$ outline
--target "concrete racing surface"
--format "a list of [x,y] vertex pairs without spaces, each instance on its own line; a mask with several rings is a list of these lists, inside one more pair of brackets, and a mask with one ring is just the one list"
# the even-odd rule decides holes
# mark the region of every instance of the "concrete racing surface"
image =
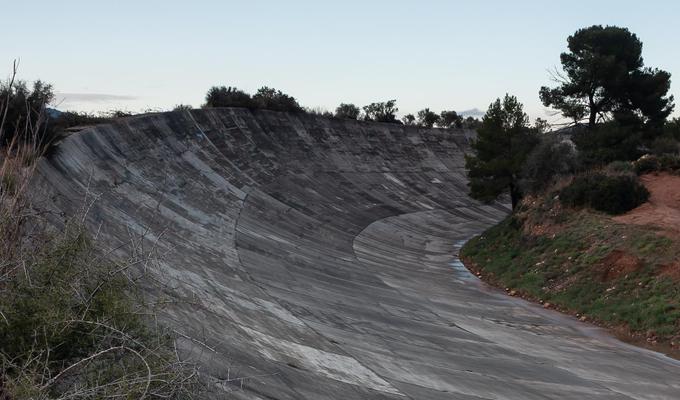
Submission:
[[680,366],[665,357],[620,343],[590,326],[483,286],[454,257],[462,242],[502,219],[509,211],[505,204],[484,205],[468,198],[463,156],[470,132],[430,129],[238,109],[209,109],[138,116],[87,129],[64,139],[54,157],[40,161],[35,204],[72,216],[89,207],[86,220],[94,236],[120,257],[153,250],[160,258],[153,274],[162,285],[150,285],[150,294],[168,304],[159,318],[179,334],[178,347],[184,357],[199,362],[202,374],[211,378],[209,398],[224,396],[237,399],[579,399],[680,399]]

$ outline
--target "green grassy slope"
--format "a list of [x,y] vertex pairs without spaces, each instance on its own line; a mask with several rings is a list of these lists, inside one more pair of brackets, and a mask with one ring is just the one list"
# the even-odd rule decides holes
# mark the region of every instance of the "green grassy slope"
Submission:
[[672,352],[677,350],[680,343],[680,277],[673,275],[677,268],[672,266],[680,257],[680,243],[676,240],[662,235],[652,228],[615,223],[610,217],[589,211],[563,210],[557,199],[528,199],[517,213],[467,243],[461,251],[461,256],[466,265],[490,283],[527,298],[549,304],[545,305],[610,327],[636,341],[666,347]]

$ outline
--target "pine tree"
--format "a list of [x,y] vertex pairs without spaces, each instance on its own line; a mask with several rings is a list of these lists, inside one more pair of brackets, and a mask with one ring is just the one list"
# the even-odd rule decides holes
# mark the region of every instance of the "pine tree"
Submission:
[[477,132],[477,137],[471,145],[476,154],[466,155],[465,160],[468,171],[470,194],[473,198],[484,201],[492,201],[498,198],[501,194],[509,192],[514,210],[521,198],[521,191],[519,187],[520,173],[528,154],[539,141],[536,132],[529,127],[529,119],[523,110],[523,106],[515,97],[507,94],[503,100],[498,99],[490,105]]

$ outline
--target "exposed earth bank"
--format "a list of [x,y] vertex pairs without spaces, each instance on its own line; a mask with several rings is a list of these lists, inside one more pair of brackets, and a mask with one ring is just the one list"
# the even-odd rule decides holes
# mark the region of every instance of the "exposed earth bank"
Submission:
[[648,202],[633,210],[626,214],[614,218],[615,221],[630,224],[654,226],[663,230],[663,234],[676,238],[680,237],[680,176],[673,175],[666,173],[659,174],[648,174],[641,177],[640,179],[650,192],[650,197]]
[[527,198],[514,215],[467,243],[461,251],[461,258],[469,269],[488,283],[504,289],[511,295],[525,298],[607,328],[621,339],[680,358],[680,177],[664,173],[643,175],[641,180],[650,192],[649,202],[623,215],[614,217],[590,211],[564,209],[554,195],[543,198]]

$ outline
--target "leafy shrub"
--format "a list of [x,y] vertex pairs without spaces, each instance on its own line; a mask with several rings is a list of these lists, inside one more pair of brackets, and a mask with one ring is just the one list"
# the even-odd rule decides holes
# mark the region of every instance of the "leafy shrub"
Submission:
[[680,171],[680,155],[674,154],[665,154],[658,157],[659,162],[661,170],[671,172],[676,172]]
[[440,116],[428,108],[426,108],[417,112],[417,122],[419,126],[427,128],[432,128],[436,124],[438,124],[440,120]]
[[353,119],[355,120],[359,118],[360,113],[360,109],[356,105],[349,103],[342,103],[335,109],[335,117],[345,119]]
[[664,135],[671,137],[679,141],[680,141],[680,118],[675,118],[671,120],[666,122],[663,129]]
[[[23,141],[28,140],[40,143],[46,143],[50,141],[53,130],[45,127],[47,119],[46,110],[47,105],[54,99],[53,86],[39,80],[35,81],[30,90],[26,82],[17,80],[13,77],[7,82],[0,82],[0,105],[3,109],[3,113],[0,119],[5,122],[0,128],[0,145],[7,145],[17,137]],[[23,128],[27,125],[43,127],[32,132],[38,137],[22,137],[27,134]]]
[[217,107],[239,107],[253,109],[261,109],[290,112],[299,112],[304,111],[295,98],[276,89],[265,86],[261,87],[253,96],[235,87],[213,86],[208,91],[206,95],[204,107],[208,108]]
[[254,104],[253,100],[249,94],[235,87],[213,86],[208,91],[205,98],[205,103],[204,107],[237,107],[252,108]]
[[316,106],[318,107],[305,107],[303,108],[305,112],[306,113],[310,115],[321,116],[321,117],[330,118],[334,117],[334,114],[331,112],[322,107]]
[[574,145],[571,141],[562,139],[557,136],[552,135],[548,135],[543,137],[540,143],[529,153],[522,169],[520,184],[524,192],[531,193],[540,192],[556,182],[561,177],[574,173],[579,166],[578,159],[578,154]]
[[680,147],[680,143],[672,137],[662,136],[658,137],[652,141],[650,148],[652,154],[659,156],[667,154],[678,154]]
[[649,192],[634,176],[626,175],[608,175],[601,173],[591,173],[578,176],[568,186],[561,190],[559,196],[563,204],[573,207],[589,207],[610,214],[621,214],[633,209],[648,200]]
[[396,100],[389,100],[385,102],[380,102],[372,103],[368,105],[363,107],[364,113],[364,118],[366,121],[370,121],[394,123],[400,123],[396,118],[396,112],[398,112],[398,108],[396,106]]
[[668,172],[675,173],[680,172],[680,155],[668,154],[664,154],[659,156],[651,155],[646,155],[634,162],[635,172],[639,175],[654,172],[666,171]]
[[573,137],[581,156],[583,164],[587,166],[601,166],[617,160],[631,161],[637,159],[641,156],[640,146],[642,142],[642,132],[635,127],[623,125],[616,122],[608,122],[597,126],[593,129],[582,130],[575,133]]
[[449,111],[445,110],[440,113],[439,120],[437,123],[438,126],[444,128],[451,128],[453,127],[458,128],[462,127],[463,122],[463,118],[455,111]]
[[467,129],[473,129],[475,130],[482,126],[482,122],[481,120],[471,116],[466,117],[461,123],[462,128]]
[[613,161],[606,166],[606,171],[610,173],[617,174],[623,174],[634,173],[636,172],[633,163],[625,161]]
[[412,114],[409,113],[409,114],[404,115],[401,120],[403,124],[408,126],[412,126],[416,124],[416,117]]
[[182,398],[193,392],[195,383],[191,371],[178,360],[174,351],[173,338],[140,317],[145,310],[141,298],[137,296],[134,283],[138,278],[118,264],[99,262],[91,243],[80,228],[71,227],[62,235],[47,238],[33,254],[21,254],[20,258],[2,261],[21,262],[22,266],[20,274],[9,271],[0,290],[0,309],[2,313],[0,330],[0,399],[5,394],[11,398],[103,398],[112,397],[141,398],[147,396],[154,398]]
[[639,175],[660,170],[660,164],[657,156],[645,155],[634,162],[634,166],[635,172]]
[[298,112],[303,111],[302,107],[298,104],[297,100],[293,97],[273,88],[264,86],[258,90],[256,94],[251,98],[256,108],[278,111],[293,112]]
[[173,111],[190,111],[194,108],[191,105],[187,104],[177,104],[173,109]]

